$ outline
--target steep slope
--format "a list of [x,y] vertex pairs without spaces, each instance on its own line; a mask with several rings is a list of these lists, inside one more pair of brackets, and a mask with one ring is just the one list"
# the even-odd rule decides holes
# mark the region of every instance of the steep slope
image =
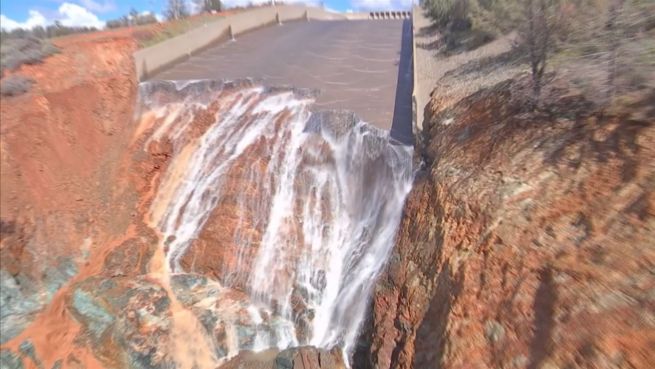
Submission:
[[648,368],[655,359],[655,294],[655,194],[655,114],[652,91],[611,112],[597,110],[563,81],[554,82],[547,93],[544,114],[526,110],[527,78],[516,78],[479,91],[457,101],[447,92],[435,90],[431,104],[426,108],[425,151],[426,169],[420,173],[408,198],[395,249],[387,270],[377,285],[370,323],[363,337],[366,347],[358,358],[361,364],[381,368],[558,368],[581,367],[608,368]]
[[31,76],[36,82],[31,92],[18,97],[2,98],[1,111],[2,126],[0,136],[1,164],[0,216],[2,224],[0,239],[1,322],[3,343],[15,337],[55,295],[57,290],[82,269],[102,244],[125,231],[136,199],[132,190],[118,176],[130,132],[136,87],[130,55],[137,45],[130,36],[98,34],[63,38],[56,41],[62,52],[48,58],[42,65],[24,66],[16,73]]

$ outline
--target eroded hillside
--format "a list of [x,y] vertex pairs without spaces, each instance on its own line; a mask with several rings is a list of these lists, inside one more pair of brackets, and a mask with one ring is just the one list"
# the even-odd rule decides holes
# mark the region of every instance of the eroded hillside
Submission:
[[630,102],[611,111],[596,108],[562,78],[550,84],[543,112],[530,110],[528,77],[521,75],[475,92],[462,99],[452,98],[462,91],[436,90],[426,110],[424,168],[418,175],[408,198],[396,245],[387,272],[381,277],[374,298],[372,318],[362,338],[370,345],[361,362],[379,368],[496,368],[503,367],[534,368],[648,368],[654,360],[655,327],[653,319],[655,279],[652,274],[655,261],[655,163],[655,112],[652,92],[643,91]]

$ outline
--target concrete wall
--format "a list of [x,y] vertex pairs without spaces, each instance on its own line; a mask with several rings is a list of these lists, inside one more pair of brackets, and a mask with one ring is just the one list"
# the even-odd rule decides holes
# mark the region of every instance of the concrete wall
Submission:
[[261,27],[279,22],[303,19],[329,20],[340,19],[348,19],[344,14],[328,12],[321,8],[309,7],[302,5],[279,5],[252,9],[225,17],[191,30],[185,33],[134,53],[134,59],[138,81],[146,79],[150,75],[218,41]]
[[422,109],[424,109],[425,103],[419,95],[420,88],[418,84],[422,82],[417,79],[417,71],[418,69],[416,56],[416,38],[415,36],[417,31],[416,16],[422,11],[419,5],[414,5],[412,8],[412,13],[411,17],[412,23],[412,52],[413,74],[412,108],[412,123],[414,136],[418,145],[421,144],[420,138],[422,137],[421,130],[422,132],[422,123],[423,116]]

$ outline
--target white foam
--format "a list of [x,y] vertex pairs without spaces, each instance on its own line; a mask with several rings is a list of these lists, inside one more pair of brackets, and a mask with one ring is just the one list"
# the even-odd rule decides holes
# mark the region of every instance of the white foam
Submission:
[[[173,141],[177,154],[185,147],[193,147],[193,152],[183,162],[170,167],[183,168],[182,173],[167,173],[160,188],[173,188],[174,192],[160,191],[155,198],[153,209],[164,204],[165,210],[156,223],[164,237],[176,236],[169,244],[167,258],[174,271],[181,271],[179,260],[202,229],[210,214],[222,197],[224,175],[249,147],[264,139],[268,148],[268,163],[266,171],[250,168],[242,180],[257,187],[266,203],[259,203],[244,193],[238,195],[237,204],[241,208],[240,215],[253,217],[239,220],[233,235],[239,251],[236,267],[220,266],[224,273],[222,284],[227,287],[235,280],[245,276],[251,300],[246,302],[249,322],[233,322],[229,326],[230,356],[243,349],[259,350],[309,344],[326,348],[341,346],[347,358],[354,348],[376,278],[386,262],[392,248],[404,201],[412,182],[412,147],[391,145],[386,133],[369,127],[361,121],[339,138],[323,129],[316,133],[303,132],[310,116],[311,99],[301,98],[289,91],[267,92],[259,86],[223,97],[213,125],[194,141],[190,137],[193,115],[205,105],[195,105],[190,99],[181,105],[169,104],[167,117],[151,138],[157,140],[167,137]],[[235,324],[250,324],[256,332],[253,342],[247,348],[239,345]],[[251,269],[247,269],[242,256],[254,244],[259,244],[257,254]],[[262,239],[253,240],[240,228],[248,225],[261,229]],[[277,131],[275,122],[283,112],[289,115]],[[298,323],[303,318],[307,323],[300,338]],[[302,309],[292,306],[300,297],[304,304]]]

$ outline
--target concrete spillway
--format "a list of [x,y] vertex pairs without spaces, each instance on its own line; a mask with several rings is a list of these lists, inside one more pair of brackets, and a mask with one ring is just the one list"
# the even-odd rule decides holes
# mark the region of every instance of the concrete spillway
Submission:
[[[262,28],[209,48],[151,77],[152,81],[140,84],[141,124],[156,127],[145,147],[172,144],[172,159],[151,207],[150,225],[161,233],[166,257],[166,276],[204,271],[195,258],[203,246],[215,249],[203,256],[225,296],[210,304],[217,319],[200,346],[209,348],[209,359],[193,358],[211,368],[245,350],[257,351],[310,345],[324,349],[340,348],[347,363],[358,343],[358,329],[364,320],[375,280],[390,254],[405,198],[412,185],[412,98],[411,24],[406,20],[380,21],[299,21]],[[229,236],[224,245],[210,240],[217,234]],[[235,224],[222,220],[225,213],[236,219]]]
[[[407,34],[412,34],[408,20],[383,20],[379,21],[353,20],[339,21],[297,21],[266,27],[238,36],[236,41],[219,43],[151,77],[152,80],[235,79],[250,78],[261,79],[263,84],[271,86],[285,85],[321,90],[314,109],[333,109],[353,111],[363,120],[388,131],[398,117],[394,117],[394,107],[400,102],[410,103],[412,74],[399,76],[399,65],[402,60],[411,67],[411,37],[403,37],[403,28]],[[411,108],[402,110],[401,124],[407,125],[411,134]],[[397,89],[402,95],[398,101]]]

